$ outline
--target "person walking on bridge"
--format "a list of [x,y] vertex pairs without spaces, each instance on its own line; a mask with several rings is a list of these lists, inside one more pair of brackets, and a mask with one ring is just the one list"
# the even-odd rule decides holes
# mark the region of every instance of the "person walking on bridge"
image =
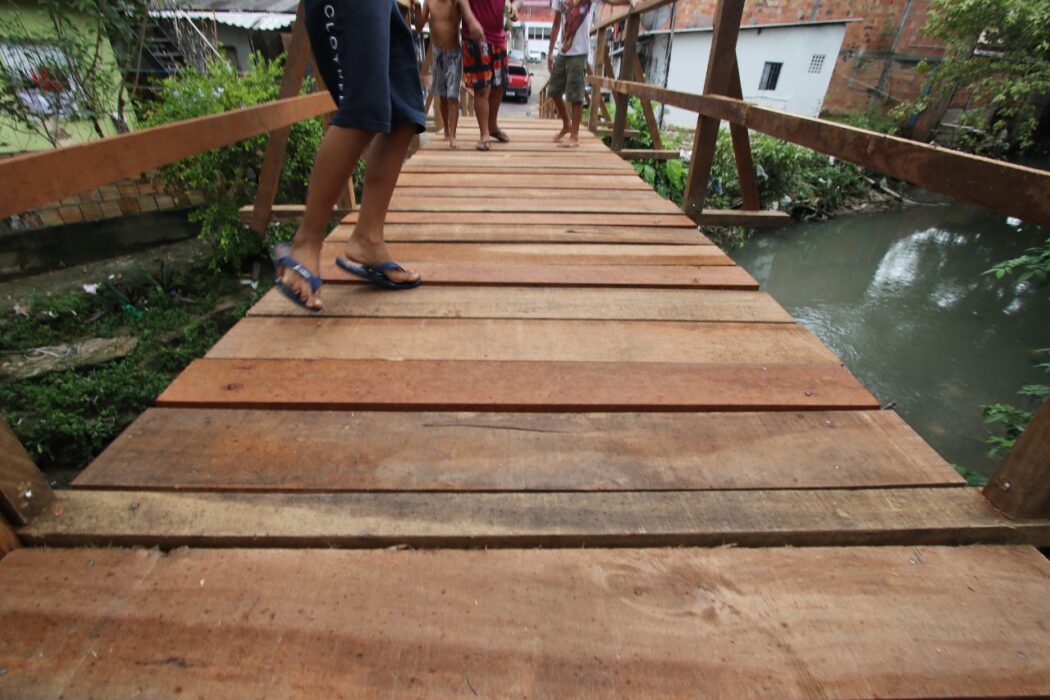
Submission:
[[430,94],[439,99],[439,108],[444,125],[445,139],[453,150],[457,148],[456,135],[459,112],[459,97],[463,66],[463,55],[460,39],[461,24],[477,42],[485,42],[484,30],[471,11],[468,0],[425,0],[422,10],[417,20],[417,29],[420,33],[429,19],[432,57]]
[[[582,117],[582,105],[585,95],[586,71],[590,46],[590,35],[593,16],[597,13],[601,0],[553,0],[551,5],[555,12],[548,49],[549,93],[563,124],[561,131],[554,139],[561,148],[579,148],[579,130]],[[636,0],[603,0],[611,5],[629,5],[633,10]],[[555,44],[561,30],[557,56],[555,58]],[[600,100],[600,91],[593,91],[592,96]],[[570,103],[567,109],[566,100]]]
[[[483,28],[485,40],[480,42],[471,37],[464,25],[464,71],[466,79],[474,91],[475,111],[480,133],[477,150],[489,151],[491,141],[509,142],[510,138],[498,125],[498,114],[508,79],[507,60],[507,42],[504,11],[508,0],[469,0],[470,9]],[[517,21],[517,6],[511,0],[510,17],[512,21]]]
[[317,153],[309,185],[304,216],[291,245],[281,244],[274,247],[273,256],[277,271],[275,286],[293,302],[314,311],[322,309],[320,259],[326,225],[341,191],[346,187],[358,161],[368,147],[363,198],[356,226],[337,265],[348,272],[389,289],[409,289],[421,283],[420,274],[406,270],[392,260],[384,239],[384,221],[412,137],[425,129],[423,96],[410,28],[398,10],[395,0],[303,0],[304,18],[316,66],[337,107]]

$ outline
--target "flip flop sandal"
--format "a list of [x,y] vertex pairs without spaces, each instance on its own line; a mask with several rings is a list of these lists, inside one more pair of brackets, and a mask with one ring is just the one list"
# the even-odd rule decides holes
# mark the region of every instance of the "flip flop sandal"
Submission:
[[511,139],[504,131],[500,130],[499,131],[492,133],[491,136],[501,143],[509,143]]
[[[295,272],[309,283],[312,293],[315,294],[324,284],[321,278],[313,274],[303,265],[298,261],[290,256],[291,247],[286,244],[276,244],[272,250],[272,257],[275,268],[282,266]],[[319,312],[320,308],[310,306],[292,289],[283,283],[280,275],[275,274],[274,285],[282,294],[299,306],[313,312]]]
[[389,271],[407,271],[397,263],[392,261],[376,265],[367,265],[354,263],[344,258],[338,257],[335,262],[339,267],[356,276],[383,287],[395,290],[405,290],[417,287],[422,283],[422,277],[413,281],[399,283],[389,278],[385,273]]
[[477,143],[476,146],[476,150],[479,151],[486,152],[491,150],[488,143]]

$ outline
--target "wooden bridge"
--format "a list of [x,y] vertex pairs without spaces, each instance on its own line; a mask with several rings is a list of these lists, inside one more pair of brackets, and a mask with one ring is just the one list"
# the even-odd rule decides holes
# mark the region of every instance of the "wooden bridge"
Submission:
[[[577,151],[554,148],[552,121],[505,122],[513,141],[484,154],[427,142],[405,167],[387,222],[394,256],[422,272],[427,284],[408,293],[388,293],[358,283],[331,265],[357,214],[350,212],[325,243],[325,312],[309,315],[271,291],[207,355],[188,368],[66,491],[52,493],[9,432],[0,432],[0,504],[13,527],[0,528],[0,697],[231,696],[507,696],[1050,697],[1050,564],[1032,545],[1050,545],[1050,410],[1045,405],[984,493],[969,487],[895,412],[883,409],[837,358],[699,231],[693,219],[649,189],[628,164],[589,133]],[[224,123],[227,138],[240,138],[331,109],[321,94],[0,164],[4,177],[62,162],[54,177],[0,191],[0,211],[144,165],[150,159],[183,157]],[[1045,186],[1046,175],[950,153],[972,167]],[[92,172],[68,173],[77,160],[95,157],[108,154]],[[140,146],[154,138],[170,144],[195,134],[160,154]],[[695,105],[745,109],[717,95]],[[929,149],[893,139],[886,148]]]

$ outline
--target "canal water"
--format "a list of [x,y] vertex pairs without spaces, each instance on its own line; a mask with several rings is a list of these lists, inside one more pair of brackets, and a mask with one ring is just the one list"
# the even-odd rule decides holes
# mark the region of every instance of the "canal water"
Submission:
[[908,423],[949,462],[987,476],[995,467],[984,442],[988,430],[981,413],[981,404],[1003,402],[1032,407],[1015,392],[1024,384],[1050,384],[1050,376],[1034,366],[1050,359],[1035,350],[1050,347],[1050,287],[1035,288],[1010,278],[999,280],[982,272],[1046,239],[1050,232],[1030,225],[1012,226],[1002,216],[962,204],[946,206],[924,206],[883,213],[842,217],[828,222],[800,225],[759,234],[731,253],[786,309],[837,353],[852,373],[885,405],[892,403]]

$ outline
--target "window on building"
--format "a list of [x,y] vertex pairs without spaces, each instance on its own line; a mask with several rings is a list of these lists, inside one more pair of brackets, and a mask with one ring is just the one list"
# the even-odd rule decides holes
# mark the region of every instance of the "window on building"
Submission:
[[808,72],[812,74],[818,74],[822,71],[825,61],[825,55],[812,55],[811,61]]
[[771,62],[766,62],[764,66],[758,90],[775,90],[776,88],[783,63]]

